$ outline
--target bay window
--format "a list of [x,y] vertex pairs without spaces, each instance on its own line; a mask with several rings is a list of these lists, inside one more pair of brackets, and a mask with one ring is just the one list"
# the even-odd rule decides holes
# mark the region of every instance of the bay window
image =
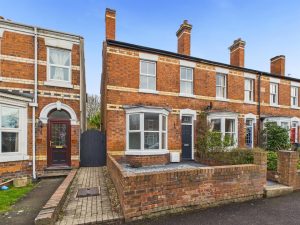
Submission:
[[218,114],[220,115],[216,114],[209,115],[208,119],[211,125],[211,130],[214,132],[220,133],[221,134],[221,138],[227,142],[228,142],[229,146],[233,146],[232,147],[236,146],[237,142],[237,116],[230,113],[231,114],[226,115],[222,115],[223,113]]
[[143,151],[156,151],[167,150],[167,119],[168,111],[166,114],[166,110],[148,110],[143,108],[139,110],[135,108],[132,110],[127,110],[126,114],[127,130],[127,139],[126,150],[128,152],[137,150],[142,152]]
[[0,162],[14,161],[28,159],[27,152],[27,108],[23,107],[16,106],[3,104],[0,103],[0,158]]

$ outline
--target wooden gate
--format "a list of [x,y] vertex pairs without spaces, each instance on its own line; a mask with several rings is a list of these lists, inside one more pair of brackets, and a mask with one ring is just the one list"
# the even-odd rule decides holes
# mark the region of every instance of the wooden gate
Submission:
[[85,167],[91,167],[102,166],[106,165],[106,140],[105,135],[104,133],[97,130],[88,130],[81,134],[80,145],[80,166]]

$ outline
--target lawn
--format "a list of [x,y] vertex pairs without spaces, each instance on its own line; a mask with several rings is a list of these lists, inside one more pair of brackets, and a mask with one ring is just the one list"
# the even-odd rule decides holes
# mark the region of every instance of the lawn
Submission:
[[9,188],[9,190],[0,190],[0,212],[6,211],[10,209],[11,206],[21,198],[24,196],[34,188],[34,185],[32,184],[29,185],[25,187],[23,187],[18,188],[11,186]]

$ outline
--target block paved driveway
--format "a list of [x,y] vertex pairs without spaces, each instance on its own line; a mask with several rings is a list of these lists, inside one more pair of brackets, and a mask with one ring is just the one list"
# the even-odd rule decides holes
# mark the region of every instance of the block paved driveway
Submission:
[[300,225],[300,191],[288,195],[275,198],[255,200],[248,202],[232,204],[198,211],[179,215],[173,215],[161,217],[157,219],[153,219],[149,221],[142,221],[126,224],[127,225],[200,225]]

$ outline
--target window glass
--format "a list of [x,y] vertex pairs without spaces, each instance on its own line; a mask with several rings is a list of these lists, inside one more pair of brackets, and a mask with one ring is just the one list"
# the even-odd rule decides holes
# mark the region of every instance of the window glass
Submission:
[[192,68],[182,67],[180,69],[180,93],[187,94],[193,94],[193,70]]
[[162,149],[166,149],[166,133],[162,133]]
[[140,136],[141,138],[140,134],[141,136],[140,132],[131,132],[133,133],[129,133],[129,149],[141,149],[141,139]]
[[70,119],[70,117],[69,113],[65,112],[67,111],[61,110],[55,110],[53,111],[48,114],[48,118],[51,119]]
[[248,101],[253,101],[253,86],[254,80],[252,79],[245,79],[245,100]]
[[222,98],[226,98],[226,75],[224,74],[217,74],[216,79],[216,96]]
[[162,130],[165,131],[166,131],[166,117],[164,116],[162,116]]
[[151,113],[145,113],[144,116],[144,130],[147,131],[158,131],[159,129],[159,114]]
[[140,60],[140,87],[141,89],[156,90],[156,64],[155,62],[147,61],[142,60],[141,62]]
[[71,57],[71,52],[67,50],[49,48],[49,65],[50,79],[53,80],[57,80],[70,82],[70,77]]
[[18,133],[10,132],[2,132],[1,135],[2,147],[2,151],[3,153],[14,152],[18,152],[18,142],[19,144],[18,137]]
[[212,119],[211,121],[212,131],[219,132],[221,132],[221,119]]
[[144,135],[144,148],[147,149],[159,149],[159,132],[145,132]]
[[132,130],[140,130],[140,115],[138,114],[132,114],[134,115],[129,115],[129,129]]
[[4,107],[2,107],[2,114],[1,118],[2,122],[1,126],[4,128],[18,128],[19,126],[19,110],[14,108]]
[[182,123],[192,123],[192,117],[190,116],[182,116]]
[[225,119],[225,132],[234,132],[234,121],[236,120],[232,119]]
[[292,106],[296,106],[297,108],[298,104],[298,87],[291,87],[291,104]]

